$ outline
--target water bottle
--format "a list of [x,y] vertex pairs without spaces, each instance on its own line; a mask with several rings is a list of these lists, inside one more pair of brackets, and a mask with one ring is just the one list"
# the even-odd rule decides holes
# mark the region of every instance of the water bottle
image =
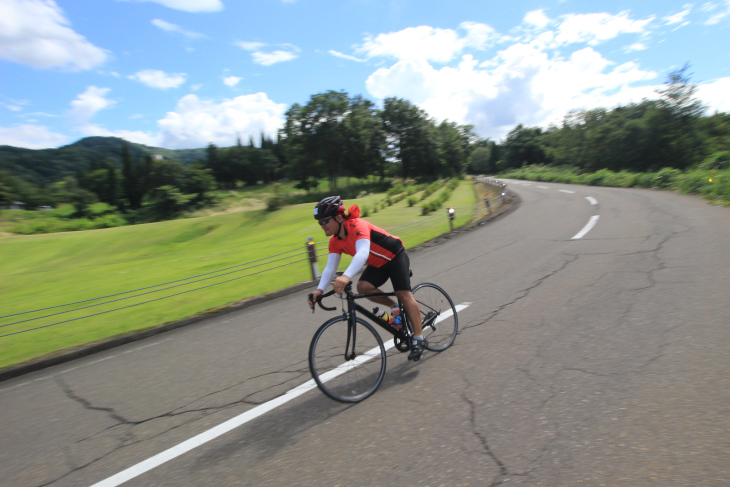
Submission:
[[391,313],[394,319],[394,320],[393,324],[395,329],[401,329],[402,327],[402,318],[400,315],[400,309],[397,304],[391,308]]
[[378,307],[377,307],[373,309],[373,314],[380,319],[390,324],[394,324],[394,317]]

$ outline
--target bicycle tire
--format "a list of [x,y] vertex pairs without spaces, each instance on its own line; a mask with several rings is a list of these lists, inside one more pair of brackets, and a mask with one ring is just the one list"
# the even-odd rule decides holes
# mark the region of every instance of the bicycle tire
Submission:
[[[311,341],[309,353],[309,366],[313,378],[322,392],[336,401],[348,403],[360,402],[374,393],[382,382],[386,367],[386,352],[381,337],[370,324],[357,317],[355,328],[355,348],[356,356],[353,360],[345,361],[345,350],[348,340],[348,319],[342,315],[324,323],[317,331]],[[353,350],[351,344],[347,348]]]
[[421,283],[414,288],[412,292],[419,305],[424,325],[423,336],[426,341],[425,348],[430,351],[442,351],[452,345],[458,332],[458,317],[456,308],[448,294],[440,287],[432,283]]

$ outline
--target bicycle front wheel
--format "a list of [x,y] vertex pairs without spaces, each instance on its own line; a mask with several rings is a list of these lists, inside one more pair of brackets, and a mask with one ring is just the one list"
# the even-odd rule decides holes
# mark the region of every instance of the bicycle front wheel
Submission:
[[310,371],[319,388],[331,398],[341,402],[359,402],[373,394],[383,381],[386,365],[386,352],[381,338],[371,325],[359,318],[351,329],[347,318],[341,316],[324,323],[315,334],[310,345],[309,358]]
[[423,335],[426,341],[425,349],[432,351],[442,351],[452,345],[458,331],[458,318],[457,311],[451,299],[445,291],[435,284],[429,283],[421,283],[413,289],[413,295],[420,308],[423,325]]

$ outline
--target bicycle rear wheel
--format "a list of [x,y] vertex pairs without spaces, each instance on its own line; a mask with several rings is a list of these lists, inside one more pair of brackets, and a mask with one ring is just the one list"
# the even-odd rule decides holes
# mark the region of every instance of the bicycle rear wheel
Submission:
[[309,358],[310,370],[315,381],[321,390],[331,398],[341,402],[360,402],[375,392],[382,382],[386,366],[386,352],[381,338],[371,325],[358,318],[353,330],[348,333],[349,324],[347,318],[340,316],[323,324],[315,334],[310,345]]
[[451,299],[445,291],[435,284],[429,283],[421,283],[413,289],[413,294],[420,307],[423,325],[423,335],[426,341],[425,349],[432,351],[442,351],[452,345],[458,331],[458,317],[456,309]]

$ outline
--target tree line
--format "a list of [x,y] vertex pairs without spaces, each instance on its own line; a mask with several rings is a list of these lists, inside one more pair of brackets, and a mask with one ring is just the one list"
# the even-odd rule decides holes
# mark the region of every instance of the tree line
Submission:
[[[705,108],[695,97],[697,86],[690,82],[686,66],[670,74],[657,98],[610,109],[599,108],[568,113],[561,124],[543,128],[518,125],[500,142],[477,137],[472,126],[445,121],[438,123],[410,101],[399,98],[386,98],[381,108],[361,96],[333,90],[311,96],[307,103],[292,105],[275,140],[262,134],[256,147],[253,138],[224,149],[210,143],[207,148],[184,151],[188,161],[180,162],[171,157],[153,158],[149,148],[123,143],[113,158],[93,159],[84,167],[52,183],[33,184],[19,174],[0,170],[0,207],[20,199],[30,207],[74,203],[80,215],[93,201],[102,201],[124,213],[129,221],[149,221],[171,217],[184,210],[211,204],[214,188],[229,189],[289,179],[308,192],[317,187],[321,179],[327,178],[331,190],[337,189],[338,178],[379,176],[381,182],[389,178],[432,180],[456,176],[464,173],[493,174],[530,165],[569,166],[584,173],[600,170],[647,172],[667,167],[683,170],[702,164],[724,169],[730,162],[730,115],[720,112],[706,117]],[[91,150],[91,141],[78,141],[75,150]],[[175,156],[177,151],[166,151],[167,156]]]
[[54,182],[35,184],[20,176],[0,171],[0,206],[20,199],[30,207],[73,203],[80,217],[91,203],[101,201],[117,209],[133,221],[148,221],[170,217],[186,209],[209,204],[211,192],[216,188],[231,189],[287,179],[297,182],[296,186],[309,192],[324,178],[329,180],[331,189],[337,188],[338,177],[362,178],[376,174],[382,179],[396,177],[430,180],[458,175],[466,170],[472,148],[486,143],[473,134],[471,126],[462,126],[446,121],[438,123],[409,101],[397,98],[387,98],[382,109],[361,96],[351,96],[340,90],[313,95],[305,105],[295,104],[287,111],[285,124],[275,140],[262,134],[257,148],[252,137],[245,145],[239,138],[236,145],[224,149],[210,143],[196,162],[185,164],[170,158],[155,158],[133,145],[123,142],[118,156],[103,159],[93,158],[86,167],[75,171]]
[[723,113],[705,114],[705,108],[695,96],[697,85],[691,82],[685,65],[682,69],[672,72],[658,92],[659,96],[657,100],[645,100],[609,110],[603,108],[575,111],[566,115],[562,123],[546,129],[517,125],[499,145],[491,141],[486,147],[476,150],[472,157],[472,170],[485,173],[497,173],[532,165],[570,166],[584,172],[593,172],[603,169],[634,172],[654,172],[664,168],[674,168],[682,171],[702,165],[714,165],[719,169],[725,168],[730,160],[730,115]]

